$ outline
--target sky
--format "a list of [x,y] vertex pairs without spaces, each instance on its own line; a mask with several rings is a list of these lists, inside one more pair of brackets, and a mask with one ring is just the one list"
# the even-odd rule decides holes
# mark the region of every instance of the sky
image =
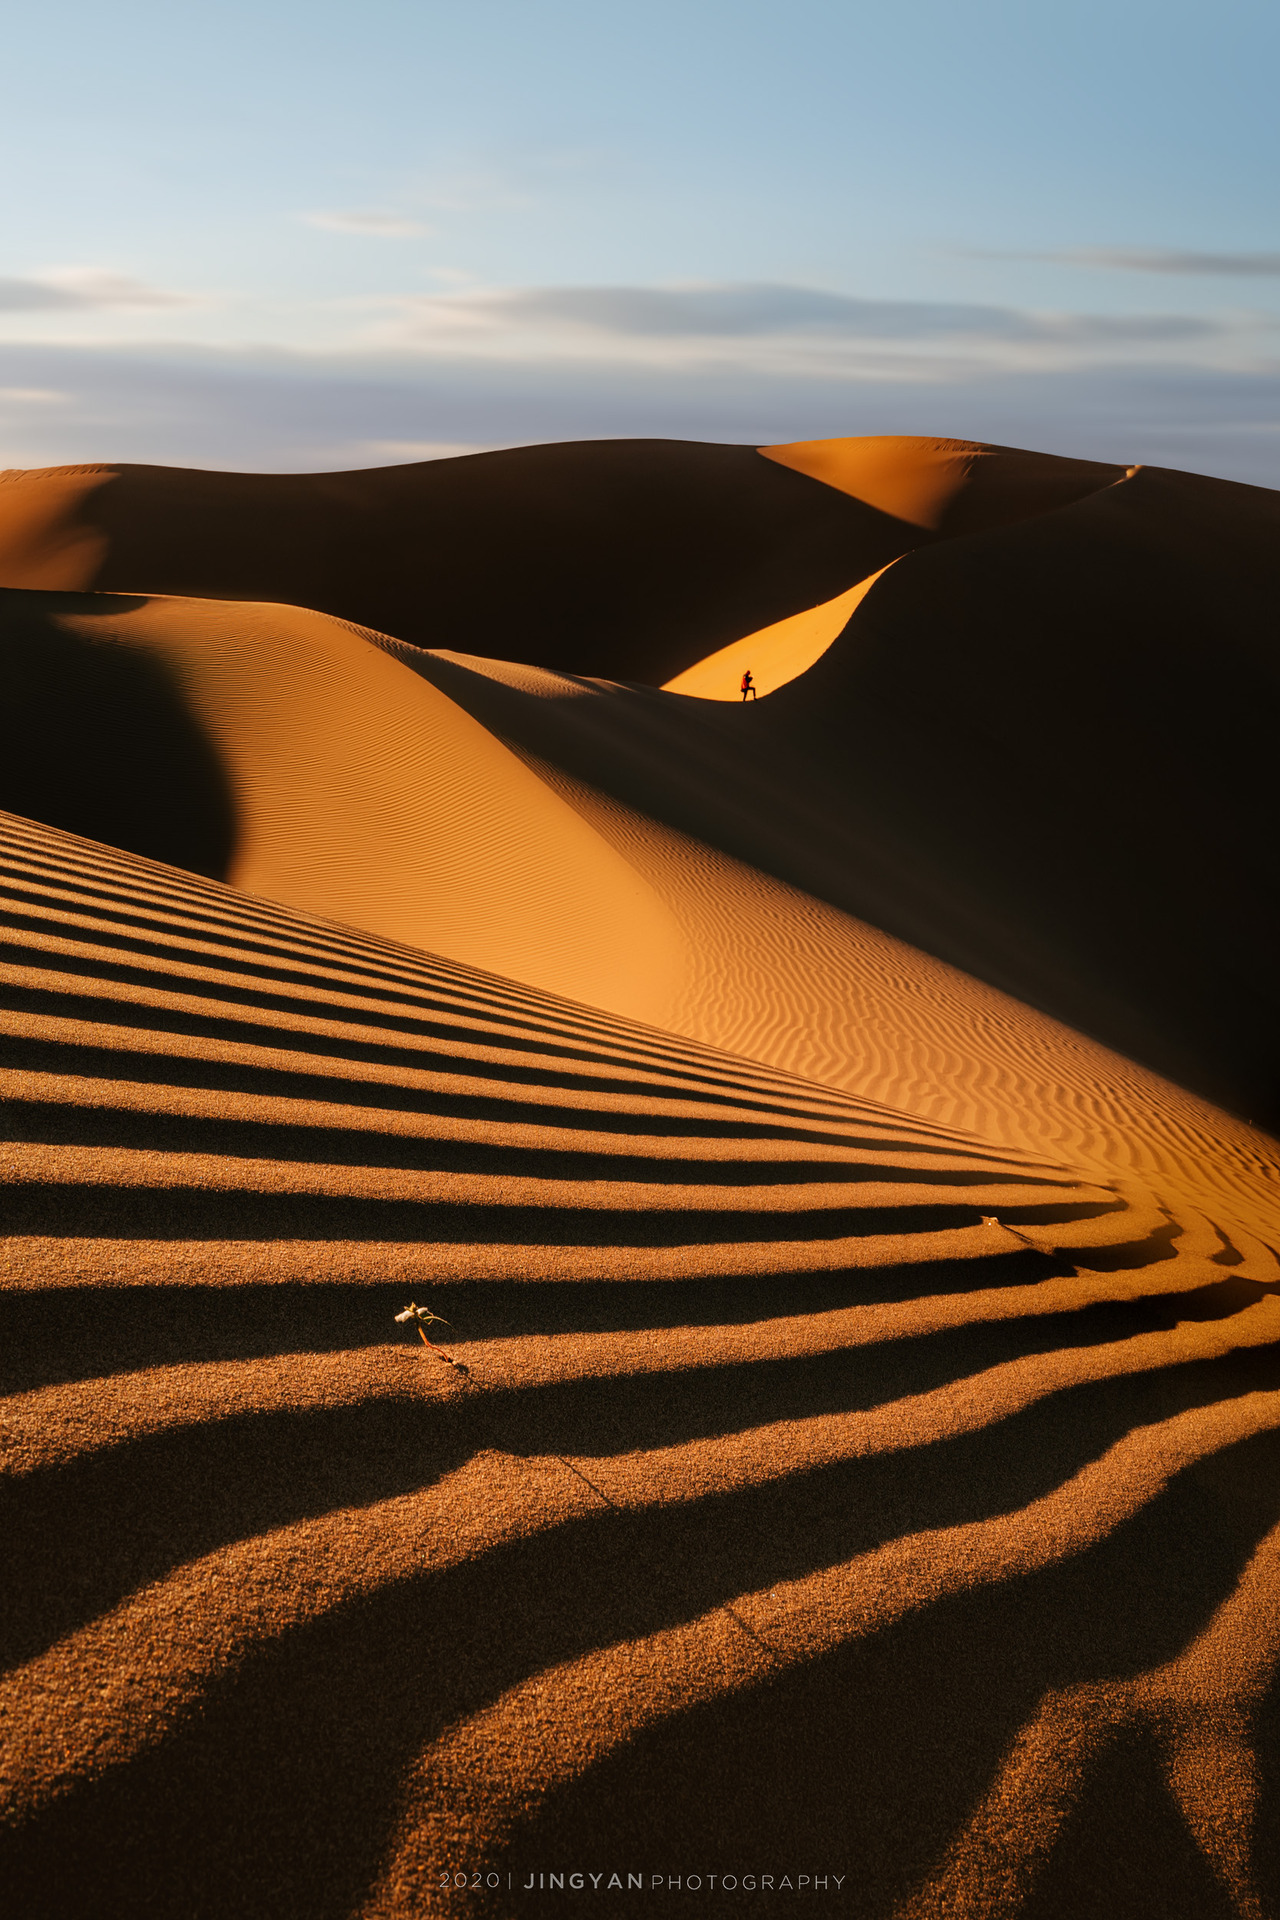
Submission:
[[1280,8],[1234,0],[626,0],[206,0],[47,0],[5,4],[0,217],[0,467],[123,459],[276,471],[366,466],[540,440],[652,435],[753,442],[892,431],[953,435],[1113,460],[1157,462],[1280,487]]

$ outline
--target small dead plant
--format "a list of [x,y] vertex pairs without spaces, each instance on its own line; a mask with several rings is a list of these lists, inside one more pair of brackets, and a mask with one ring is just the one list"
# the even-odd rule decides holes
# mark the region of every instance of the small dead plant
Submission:
[[450,1325],[444,1317],[436,1314],[430,1309],[411,1302],[404,1310],[394,1316],[396,1322],[414,1324],[424,1344],[428,1350],[445,1363],[466,1374],[469,1370],[438,1347],[428,1337],[425,1327],[436,1324]]

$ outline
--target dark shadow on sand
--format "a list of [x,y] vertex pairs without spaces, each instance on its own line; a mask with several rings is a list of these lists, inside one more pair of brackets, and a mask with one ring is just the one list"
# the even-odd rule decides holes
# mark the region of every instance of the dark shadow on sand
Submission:
[[[983,1517],[1029,1498],[1138,1422],[1257,1385],[1257,1362],[1182,1369],[1153,1406],[1149,1382],[1062,1397],[1063,1405],[912,1461],[866,1463],[861,1486],[846,1467],[669,1511],[607,1512],[499,1546],[476,1561],[377,1591],[252,1652],[157,1749],[69,1794],[4,1845],[5,1879],[24,1912],[196,1920],[341,1920],[375,1874],[389,1840],[404,1765],[445,1727],[557,1662],[700,1615],[738,1594],[798,1575],[912,1528]],[[643,1836],[698,1844],[703,1863],[759,1855],[763,1842],[857,1861],[863,1913],[878,1914],[935,1862],[1046,1688],[1081,1678],[1137,1673],[1178,1653],[1230,1591],[1258,1538],[1280,1510],[1280,1446],[1272,1433],[1231,1450],[1234,1458],[1263,1458],[1269,1470],[1270,1502],[1235,1505],[1192,1468],[1088,1552],[1022,1579],[951,1598],[748,1696],[682,1715],[622,1751],[557,1798],[542,1817],[548,1839],[577,1825],[635,1853]],[[538,1827],[518,1841],[522,1861],[541,1843]],[[800,1739],[810,1751],[792,1774]]]
[[[216,879],[226,878],[238,833],[232,794],[223,764],[174,676],[158,656],[113,638],[109,617],[138,608],[144,601],[6,590],[0,593],[0,651],[7,691],[0,713],[0,808]],[[59,615],[102,622],[92,637],[61,625]]]

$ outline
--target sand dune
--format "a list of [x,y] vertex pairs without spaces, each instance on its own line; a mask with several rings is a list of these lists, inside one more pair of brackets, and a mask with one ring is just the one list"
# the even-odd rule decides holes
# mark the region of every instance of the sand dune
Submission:
[[1273,1130],[1280,1128],[1280,1010],[1270,958],[1280,941],[1274,873],[1280,823],[1271,767],[1274,603],[1280,588],[1280,494],[1146,468],[1076,503],[1008,528],[946,540],[898,559],[859,602],[845,631],[802,676],[742,712],[703,701],[672,706],[639,690],[565,685],[561,699],[528,702],[490,667],[438,681],[472,713],[579,781],[924,949]]
[[[112,840],[230,881],[236,886],[591,1001],[620,996],[643,1017],[663,1022],[673,995],[675,924],[635,871],[496,738],[369,636],[328,617],[295,608],[125,597],[16,594],[0,596],[0,647],[21,698],[9,706],[4,747],[6,798],[25,812],[74,830],[91,831],[111,807]],[[156,755],[154,743],[179,737],[185,750],[173,760]],[[183,857],[182,837],[201,854],[217,840],[220,858]]]
[[[723,650],[838,600],[896,556],[819,659],[748,716],[685,713],[618,694],[607,717],[599,700],[539,700],[532,720],[506,703],[475,715],[577,780],[940,957],[1267,1128],[1280,1128],[1280,1027],[1269,957],[1276,944],[1269,641],[1280,571],[1276,494],[1151,468],[1133,472],[955,443],[839,441],[755,452],[664,443],[600,443],[440,462],[337,480],[125,473],[94,483],[88,527],[120,519],[96,585],[261,594],[274,567],[270,596],[359,615],[405,642],[623,681],[718,683]],[[229,873],[227,801],[208,806],[200,855],[130,837],[97,815],[61,815],[8,782],[7,805],[213,873]],[[6,577],[46,566],[51,541],[72,533],[60,506],[37,539],[31,488],[65,502],[67,477],[16,477],[0,490],[17,516]],[[415,615],[386,621],[372,602],[414,563]],[[296,903],[439,947],[437,937],[288,893]],[[361,592],[329,594],[322,569],[342,556]],[[477,590],[477,541],[505,556]],[[781,456],[840,482],[839,487],[790,471]],[[536,983],[574,994],[582,986],[539,973]],[[1214,903],[1224,891],[1232,902],[1229,937]],[[508,971],[497,951],[464,956]],[[516,622],[508,597],[523,594],[527,617]],[[422,525],[442,528],[423,558]],[[1014,516],[1020,486],[1036,511]],[[799,493],[773,496],[761,474]],[[177,721],[151,736],[173,742]]]
[[806,672],[843,632],[855,609],[882,573],[883,568],[832,599],[744,637],[691,666],[665,684],[664,691],[706,699],[740,701],[744,671],[750,669],[756,699]]
[[127,466],[9,473],[0,482],[0,586],[105,590],[285,602],[339,615],[406,640],[659,684],[725,644],[834,596],[930,535],[926,531],[742,448],[654,440],[528,448],[349,474],[257,476]]
[[[216,875],[249,892],[708,1043],[1018,1148],[1148,1180],[1176,1205],[1215,1206],[1227,1192],[1237,1229],[1269,1235],[1279,1192],[1269,1139],[1080,1035],[723,849],[748,847],[751,819],[773,828],[758,850],[765,867],[789,827],[792,871],[846,858],[839,887],[875,882],[862,845],[850,851],[847,810],[818,811],[827,795],[783,748],[769,775],[750,746],[755,714],[456,656],[426,654],[298,608],[102,595],[10,594],[0,600],[0,648],[25,699],[10,705],[4,797],[71,830],[88,831],[111,799],[115,840],[176,859],[179,829],[203,849],[210,839],[209,768],[219,777],[228,846]],[[158,761],[150,742],[182,733],[202,748]],[[137,733],[140,685],[165,687],[168,704],[145,707],[146,739]],[[900,900],[916,877],[904,864],[892,876]],[[674,738],[693,791],[684,793],[671,756]]]
[[[953,1891],[988,1855],[959,1818],[1047,1686],[1127,1687],[1136,1704],[1072,1732],[1085,1778],[1142,1777],[1159,1740],[1118,1742],[1161,1660],[1221,1604],[1227,1656],[1197,1683],[1216,1714],[1239,1714],[1252,1698],[1231,1635],[1234,1582],[1262,1523],[1257,1494],[1189,1553],[1184,1518],[1229,1469],[1275,1488],[1280,1264],[1191,1213],[1176,1221],[1139,1183],[1099,1179],[244,896],[13,818],[4,824],[6,1086],[12,1138],[4,1300],[8,1525],[19,1548],[7,1617],[5,1879],[26,1912],[300,1913],[457,1911],[435,1888],[438,1860],[516,1874],[563,1857],[575,1826],[600,1859],[692,1858],[705,1865],[802,1857],[855,1873],[869,1912],[937,1872]],[[447,1363],[399,1337],[393,1314],[423,1286],[447,1321]],[[932,1795],[903,1825],[920,1746],[959,1713],[977,1735],[932,1760]],[[1122,1669],[1104,1597],[1137,1569],[1155,1609],[1126,1627]],[[1035,1804],[1001,1844],[1028,1876],[1044,1848]],[[1123,1870],[1137,1882],[1167,1844],[1173,1815],[1132,1839]],[[1014,1632],[1020,1665],[988,1669],[990,1639]]]
[[905,436],[871,436],[791,443],[760,449],[766,458],[819,481],[914,526],[946,536],[998,530],[1076,502],[1122,479],[1132,469],[973,442]]
[[934,535],[997,526],[1061,505],[1122,477],[1123,469],[970,443],[906,438],[805,443],[763,450],[672,441],[599,441],[535,447],[353,473],[267,476],[128,466],[12,471],[0,476],[0,585],[287,602],[338,615],[411,642],[658,685],[738,639],[830,600]]
[[[1274,805],[1266,773],[1278,495],[959,442],[837,440],[762,450],[593,442],[350,476],[256,477],[110,468],[10,476],[0,486],[0,806],[0,1078],[7,1116],[0,1308],[9,1591],[3,1626],[0,1873],[23,1914],[264,1920],[543,1911],[531,1873],[643,1873],[645,1912],[739,1908],[708,1876],[828,1875],[827,1910],[869,1916],[1267,1915],[1280,1885],[1275,1683],[1280,1463],[1280,1145],[1243,1116],[1274,1123]],[[393,1318],[412,1296],[446,1317],[433,1352]],[[726,683],[750,663],[766,696],[744,710]]]

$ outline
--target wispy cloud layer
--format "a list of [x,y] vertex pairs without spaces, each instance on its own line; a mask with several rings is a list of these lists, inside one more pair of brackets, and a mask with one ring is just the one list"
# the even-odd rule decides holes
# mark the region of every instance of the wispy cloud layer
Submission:
[[420,318],[447,327],[494,329],[521,327],[583,329],[621,341],[640,339],[732,339],[809,335],[866,340],[906,341],[985,336],[1009,340],[1048,339],[1189,338],[1207,331],[1202,320],[1163,316],[1146,318],[1037,315],[997,306],[870,300],[791,285],[769,283],[681,288],[609,287],[522,289],[438,296],[417,303]]
[[1280,252],[1209,252],[1132,248],[1083,248],[1021,256],[1081,267],[1179,276],[1256,277],[1280,277]]
[[61,390],[37,387],[5,386],[0,388],[0,408],[57,405],[67,402],[71,396]]
[[475,356],[220,353],[182,349],[101,349],[0,344],[0,387],[62,396],[61,404],[0,406],[0,468],[121,460],[261,471],[315,471],[365,467],[522,443],[613,437],[670,437],[754,444],[848,434],[910,433],[971,438],[1129,464],[1167,465],[1280,487],[1280,382],[1273,376],[1168,364],[1086,366],[1051,372],[994,368],[916,381],[742,369],[729,364],[687,367],[581,360],[500,362]]
[[468,353],[505,360],[587,359],[675,367],[727,365],[762,375],[784,371],[826,377],[934,380],[992,367],[1049,369],[1143,359],[1185,359],[1203,365],[1255,360],[1276,323],[1265,316],[1209,317],[1191,314],[1097,314],[1025,310],[1009,306],[877,300],[793,285],[761,283],[657,287],[612,286],[480,289],[388,299],[366,337],[366,344],[436,355]]
[[[102,268],[61,268],[0,280],[0,338],[102,346],[167,342],[193,348],[269,345],[286,352],[414,355],[438,361],[465,357],[535,366],[575,362],[690,371],[723,368],[758,377],[934,382],[1008,372],[1154,363],[1256,370],[1275,368],[1280,351],[1280,315],[1259,310],[1103,312],[956,301],[885,299],[780,281],[506,286],[478,284],[460,270],[433,263],[434,291],[420,291],[370,280],[404,255],[377,249],[362,256],[362,291],[283,302],[253,302],[227,291],[192,298]],[[304,215],[313,224],[354,236],[396,240],[425,230],[395,210],[367,209]]]
[[187,297],[150,286],[124,275],[94,268],[67,267],[24,278],[0,278],[0,311],[11,312],[100,309],[119,309],[143,311],[181,307],[196,304]]

